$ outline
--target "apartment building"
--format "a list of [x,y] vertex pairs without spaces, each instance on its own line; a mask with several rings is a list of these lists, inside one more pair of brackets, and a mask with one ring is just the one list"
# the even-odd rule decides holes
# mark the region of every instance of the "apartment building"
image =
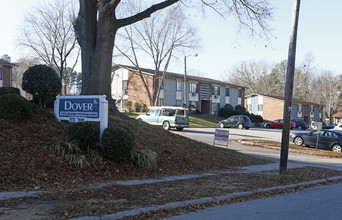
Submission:
[[[284,102],[284,97],[276,96],[265,95],[255,94],[246,96],[245,102],[247,111],[254,114],[261,115],[265,120],[272,121],[283,118]],[[322,121],[323,113],[323,106],[319,104],[311,102],[304,101],[297,99],[292,99],[291,119],[296,120],[301,120],[305,122],[310,123],[313,121]]]
[[[187,75],[186,78],[186,105],[188,106],[193,105],[200,111],[205,114],[217,114],[220,108],[223,108],[225,104],[230,104],[234,107],[237,105],[244,105],[244,101],[245,87],[240,86],[221,81],[203,77]],[[134,106],[135,103],[139,103],[149,105],[149,97],[140,75],[135,67],[122,65],[115,65],[112,69],[112,97],[117,100],[117,106],[119,110],[123,111],[127,110],[126,103],[129,102]],[[182,106],[184,102],[184,74],[182,74],[167,72],[165,78],[162,88],[158,97],[158,106]],[[153,92],[154,75],[155,70],[140,68],[142,74],[147,86],[151,93]],[[161,74],[157,77],[161,79]]]

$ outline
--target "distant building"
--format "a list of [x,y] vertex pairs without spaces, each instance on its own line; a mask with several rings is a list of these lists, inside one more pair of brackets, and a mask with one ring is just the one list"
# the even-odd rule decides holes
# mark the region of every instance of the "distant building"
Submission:
[[0,87],[12,87],[12,67],[16,65],[5,60],[1,59],[0,60]]
[[[230,104],[234,107],[237,105],[244,105],[244,99],[245,87],[240,86],[212,79],[202,77],[187,75],[186,80],[186,102],[187,106],[192,105],[196,107],[200,111],[205,114],[217,114],[220,108],[223,108],[225,104]],[[149,105],[149,100],[148,95],[136,68],[134,67],[121,65],[117,65],[112,67],[112,97],[117,100],[118,109],[122,111],[127,110],[127,103],[131,103],[134,108],[134,103],[139,103]],[[158,106],[182,106],[184,102],[184,75],[182,74],[167,72],[164,82],[163,88],[160,92],[158,99]],[[144,78],[147,83],[149,89],[153,94],[154,70],[141,68]]]
[[[265,95],[255,94],[250,95],[246,96],[246,106],[247,111],[254,114],[261,115],[265,120],[272,121],[283,118],[284,102],[284,97],[276,96]],[[297,99],[292,99],[291,119],[296,120],[300,120],[309,123],[313,121],[318,121],[322,122],[323,112],[323,106],[319,104],[311,102],[304,101]]]

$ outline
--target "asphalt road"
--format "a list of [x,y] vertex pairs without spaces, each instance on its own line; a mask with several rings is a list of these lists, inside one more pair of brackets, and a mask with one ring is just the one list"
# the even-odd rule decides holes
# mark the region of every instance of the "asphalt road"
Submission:
[[[232,128],[228,129],[230,134],[228,148],[238,151],[242,153],[267,159],[277,162],[279,162],[280,158],[280,151],[276,150],[250,146],[235,143],[235,140],[246,139],[265,139],[280,142],[282,130],[277,129],[254,128],[247,130],[243,130]],[[307,165],[323,167],[333,169],[342,170],[342,160],[340,159],[330,158],[308,155],[289,152],[288,159],[288,163],[303,163]],[[186,137],[199,141],[212,145],[213,144],[215,128],[186,128],[181,132],[174,130],[170,131]],[[299,131],[297,130],[292,130],[291,132]],[[227,147],[222,145],[221,147]]]
[[342,209],[341,205],[342,199],[341,197],[342,193],[342,184],[334,184],[336,185],[322,186],[307,190],[294,194],[288,194],[264,199],[260,199],[223,206],[210,208],[174,217],[168,219],[173,220],[224,220],[228,219],[241,220],[249,219],[258,220],[272,219],[281,220],[293,219],[310,220],[319,220],[323,219],[334,220],[341,219],[342,213]]

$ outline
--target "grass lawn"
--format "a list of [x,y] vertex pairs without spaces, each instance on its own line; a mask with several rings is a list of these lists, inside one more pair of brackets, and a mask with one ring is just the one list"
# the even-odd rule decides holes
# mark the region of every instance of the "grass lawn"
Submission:
[[[217,116],[213,115],[201,114],[191,114],[190,116],[189,114],[190,122],[190,127],[218,127],[218,122],[222,120],[224,118]],[[138,115],[145,114],[144,112],[126,112],[128,113],[124,113],[129,117],[135,119]]]

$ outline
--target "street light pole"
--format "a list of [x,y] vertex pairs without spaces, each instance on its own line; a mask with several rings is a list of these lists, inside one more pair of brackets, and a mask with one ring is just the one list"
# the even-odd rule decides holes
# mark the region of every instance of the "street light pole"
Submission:
[[196,57],[199,55],[196,53],[195,54],[189,55],[184,57],[184,92],[183,107],[186,107],[187,103],[187,94],[186,96],[187,92],[186,80],[187,70],[187,65],[186,63],[187,57],[193,56]]

